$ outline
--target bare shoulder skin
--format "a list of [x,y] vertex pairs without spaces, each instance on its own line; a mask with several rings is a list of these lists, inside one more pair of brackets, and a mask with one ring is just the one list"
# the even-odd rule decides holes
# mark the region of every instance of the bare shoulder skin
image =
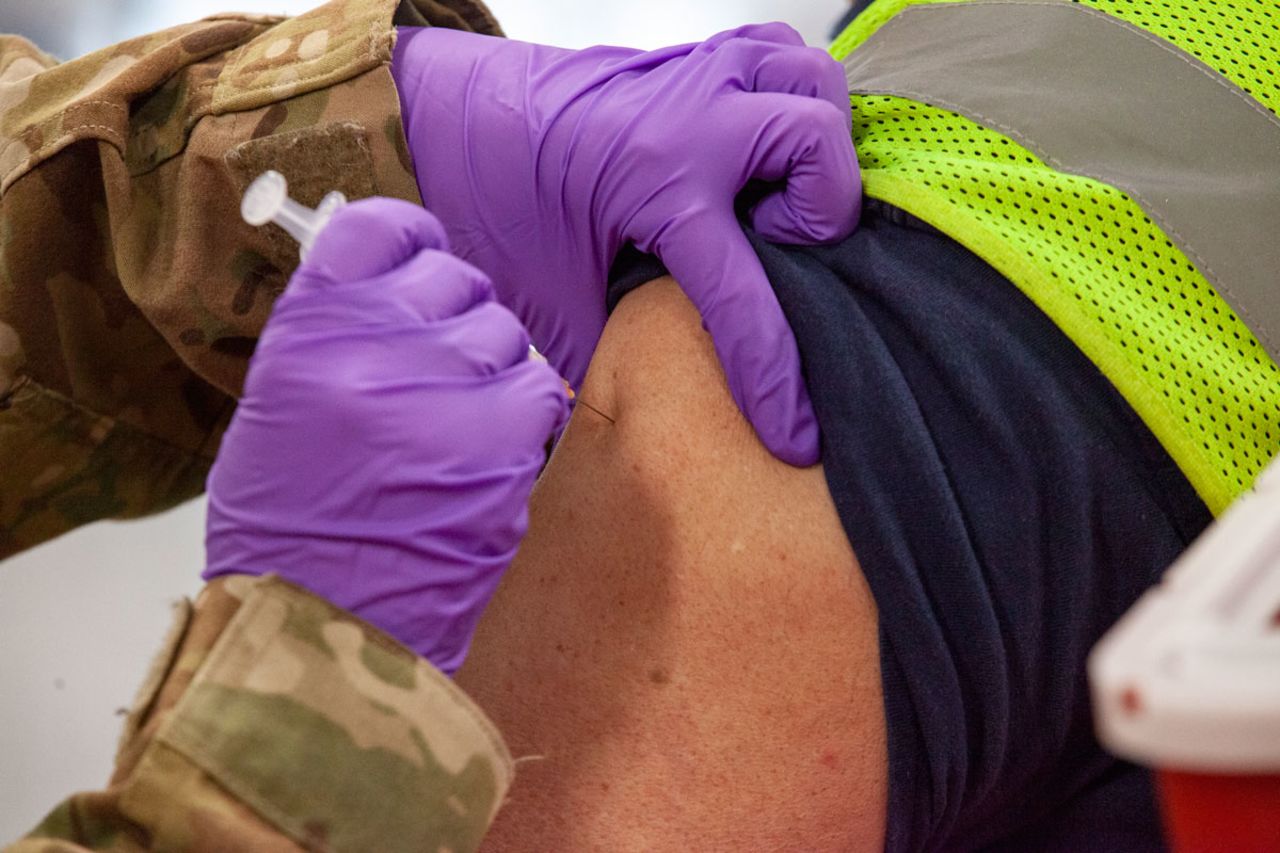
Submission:
[[533,496],[530,533],[481,626],[460,683],[498,723],[519,763],[518,777],[486,845],[490,850],[881,850],[886,796],[886,751],[874,603],[836,515],[820,468],[794,469],[769,456],[735,406],[697,313],[669,277],[629,294],[611,318],[581,394],[613,422],[580,406]]

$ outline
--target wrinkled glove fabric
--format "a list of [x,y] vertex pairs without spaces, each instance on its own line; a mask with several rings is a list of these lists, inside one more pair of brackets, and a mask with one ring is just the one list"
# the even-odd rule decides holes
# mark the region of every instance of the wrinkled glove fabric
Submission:
[[770,451],[794,465],[817,461],[818,431],[801,373],[797,347],[762,269],[734,213],[735,197],[753,180],[775,184],[746,214],[757,231],[780,242],[813,244],[842,238],[856,225],[860,196],[846,88],[841,67],[782,23],[741,27],[699,43],[646,52],[609,46],[572,51],[447,30],[401,29],[393,64],[418,185],[426,206],[439,215],[459,256],[477,265],[493,279],[500,300],[519,315],[538,346],[574,386],[580,382],[605,322],[606,275],[618,252],[629,244],[662,260],[699,310],[715,344],[734,398]]

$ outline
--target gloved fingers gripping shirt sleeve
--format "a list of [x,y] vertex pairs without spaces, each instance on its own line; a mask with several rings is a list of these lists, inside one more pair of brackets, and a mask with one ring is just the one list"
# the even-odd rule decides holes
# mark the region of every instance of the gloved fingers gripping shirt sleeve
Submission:
[[0,558],[96,519],[143,516],[200,493],[260,330],[297,260],[296,244],[275,228],[255,229],[242,222],[236,208],[245,185],[267,168],[282,172],[299,201],[313,206],[332,188],[354,199],[376,194],[418,201],[389,64],[396,22],[498,31],[483,4],[467,0],[338,0],[293,19],[228,14],[146,35],[61,64],[21,38],[0,35],[0,471]]
[[786,182],[757,205],[752,217],[766,233],[784,240],[811,244],[841,238],[853,230],[859,211],[859,182],[842,71],[834,61],[809,48],[784,24],[742,26],[699,43],[644,52],[607,46],[571,51],[438,30],[402,33],[393,63],[421,195],[444,223],[455,251],[493,278],[500,300],[520,316],[537,346],[573,385],[580,383],[604,324],[607,271],[626,244],[660,256],[699,309],[713,336],[736,402],[773,453],[793,465],[817,461],[818,434],[793,337],[733,211],[736,196],[751,181]]
[[839,155],[845,144],[836,130],[848,131],[849,111],[819,99],[781,95],[757,95],[742,105],[744,114],[758,116],[759,132],[750,140],[752,179],[786,183],[782,190],[768,194],[754,205],[749,215],[754,229],[771,241],[790,244],[815,244],[841,239],[847,223],[831,218],[830,210],[847,210],[851,199],[855,213],[861,208],[857,167]]
[[176,622],[125,722],[113,776],[103,790],[75,794],[56,807],[27,837],[4,848],[6,852],[162,850],[231,850],[258,853],[293,850],[369,851],[476,850],[513,777],[513,761],[491,723],[451,681],[393,640],[320,599],[278,579],[237,576],[211,582],[193,605],[183,601],[176,609]]

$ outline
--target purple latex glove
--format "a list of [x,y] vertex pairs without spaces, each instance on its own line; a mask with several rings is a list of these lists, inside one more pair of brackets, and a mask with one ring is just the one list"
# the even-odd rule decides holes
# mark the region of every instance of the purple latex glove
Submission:
[[860,188],[846,84],[840,65],[781,23],[741,27],[700,43],[646,52],[609,46],[571,51],[442,29],[401,29],[393,64],[418,183],[425,204],[441,216],[456,252],[491,275],[501,300],[520,315],[538,346],[575,386],[580,382],[605,321],[606,275],[619,249],[628,242],[662,260],[699,310],[717,348],[733,396],[765,444],[782,460],[805,466],[818,460],[818,429],[801,375],[797,346],[757,258],[734,216],[734,198],[751,179],[787,183],[755,205],[749,220],[764,237],[780,242],[815,243],[842,238],[853,230],[859,214]]
[[450,674],[461,664],[477,620],[527,528],[527,499],[544,457],[544,444],[567,415],[566,389],[552,367],[529,359],[527,332],[513,314],[494,300],[492,286],[482,273],[445,251],[447,239],[436,217],[414,205],[386,198],[351,203],[334,215],[276,304],[251,363],[243,394],[208,481],[207,579],[230,573],[277,573],[390,633]]

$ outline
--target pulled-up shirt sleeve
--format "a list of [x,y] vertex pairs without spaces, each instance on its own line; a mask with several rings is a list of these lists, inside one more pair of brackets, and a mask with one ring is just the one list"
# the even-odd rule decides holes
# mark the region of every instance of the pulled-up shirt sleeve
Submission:
[[195,603],[178,604],[175,623],[125,722],[114,774],[104,790],[74,795],[58,806],[25,838],[6,848],[6,853],[105,850],[367,851],[476,850],[513,777],[513,762],[492,724],[449,679],[392,639],[315,596],[273,577],[230,576],[210,583]]
[[335,188],[351,198],[381,195],[419,201],[390,67],[396,24],[445,26],[501,34],[487,9],[475,0],[337,0],[294,18],[222,14],[134,39],[61,64],[18,36],[0,36],[0,471],[0,558],[96,519],[134,517],[165,509],[200,492],[260,330],[297,261],[296,245],[274,225],[256,230],[241,221],[237,206],[245,186],[267,168],[285,174],[293,197],[311,206]]

